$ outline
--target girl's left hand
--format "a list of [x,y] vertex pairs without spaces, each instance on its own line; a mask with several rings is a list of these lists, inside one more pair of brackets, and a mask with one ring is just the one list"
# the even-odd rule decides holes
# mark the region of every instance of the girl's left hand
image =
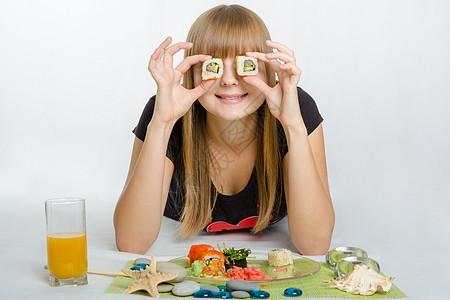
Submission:
[[272,87],[268,86],[263,80],[255,76],[248,76],[243,78],[244,81],[257,87],[265,96],[271,113],[280,121],[283,126],[298,126],[300,120],[302,125],[303,123],[298,102],[297,87],[301,74],[301,70],[296,66],[296,62],[293,51],[279,43],[267,40],[266,45],[271,48],[279,51],[271,53],[249,52],[246,53],[247,56],[256,58],[261,61],[265,62],[276,72],[279,81],[276,86]]

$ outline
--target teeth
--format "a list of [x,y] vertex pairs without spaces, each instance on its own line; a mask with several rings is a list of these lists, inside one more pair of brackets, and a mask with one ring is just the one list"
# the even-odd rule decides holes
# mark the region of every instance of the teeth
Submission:
[[219,96],[220,98],[228,100],[238,99],[241,98],[247,94],[244,94],[244,95],[233,97],[225,97]]

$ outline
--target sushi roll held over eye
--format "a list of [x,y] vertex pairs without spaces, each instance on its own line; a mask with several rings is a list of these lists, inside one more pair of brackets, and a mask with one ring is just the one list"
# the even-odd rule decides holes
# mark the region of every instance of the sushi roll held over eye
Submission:
[[221,59],[219,58],[213,58],[215,59],[208,60],[203,63],[202,70],[202,80],[212,80],[217,79],[221,77],[223,73],[223,63]]
[[256,58],[244,56],[236,56],[236,71],[239,76],[253,76],[258,74],[258,63]]

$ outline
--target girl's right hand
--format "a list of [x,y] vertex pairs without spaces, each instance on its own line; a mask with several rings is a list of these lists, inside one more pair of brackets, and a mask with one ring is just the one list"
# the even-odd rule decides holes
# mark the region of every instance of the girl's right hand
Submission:
[[190,90],[183,87],[180,82],[183,75],[190,67],[198,63],[211,59],[213,57],[206,55],[197,55],[186,57],[174,70],[173,65],[173,55],[183,49],[188,50],[194,45],[188,42],[180,42],[169,47],[172,41],[172,37],[168,37],[155,51],[152,55],[150,59],[148,68],[157,85],[157,91],[154,115],[152,119],[156,119],[164,123],[174,123],[185,114],[196,100],[213,84],[214,80],[203,81],[200,85]]

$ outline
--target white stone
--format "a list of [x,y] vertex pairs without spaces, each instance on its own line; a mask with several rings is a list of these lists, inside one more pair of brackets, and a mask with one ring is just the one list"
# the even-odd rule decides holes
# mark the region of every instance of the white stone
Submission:
[[192,295],[197,291],[200,289],[200,284],[194,281],[183,281],[173,286],[172,293],[177,296],[188,296]]

